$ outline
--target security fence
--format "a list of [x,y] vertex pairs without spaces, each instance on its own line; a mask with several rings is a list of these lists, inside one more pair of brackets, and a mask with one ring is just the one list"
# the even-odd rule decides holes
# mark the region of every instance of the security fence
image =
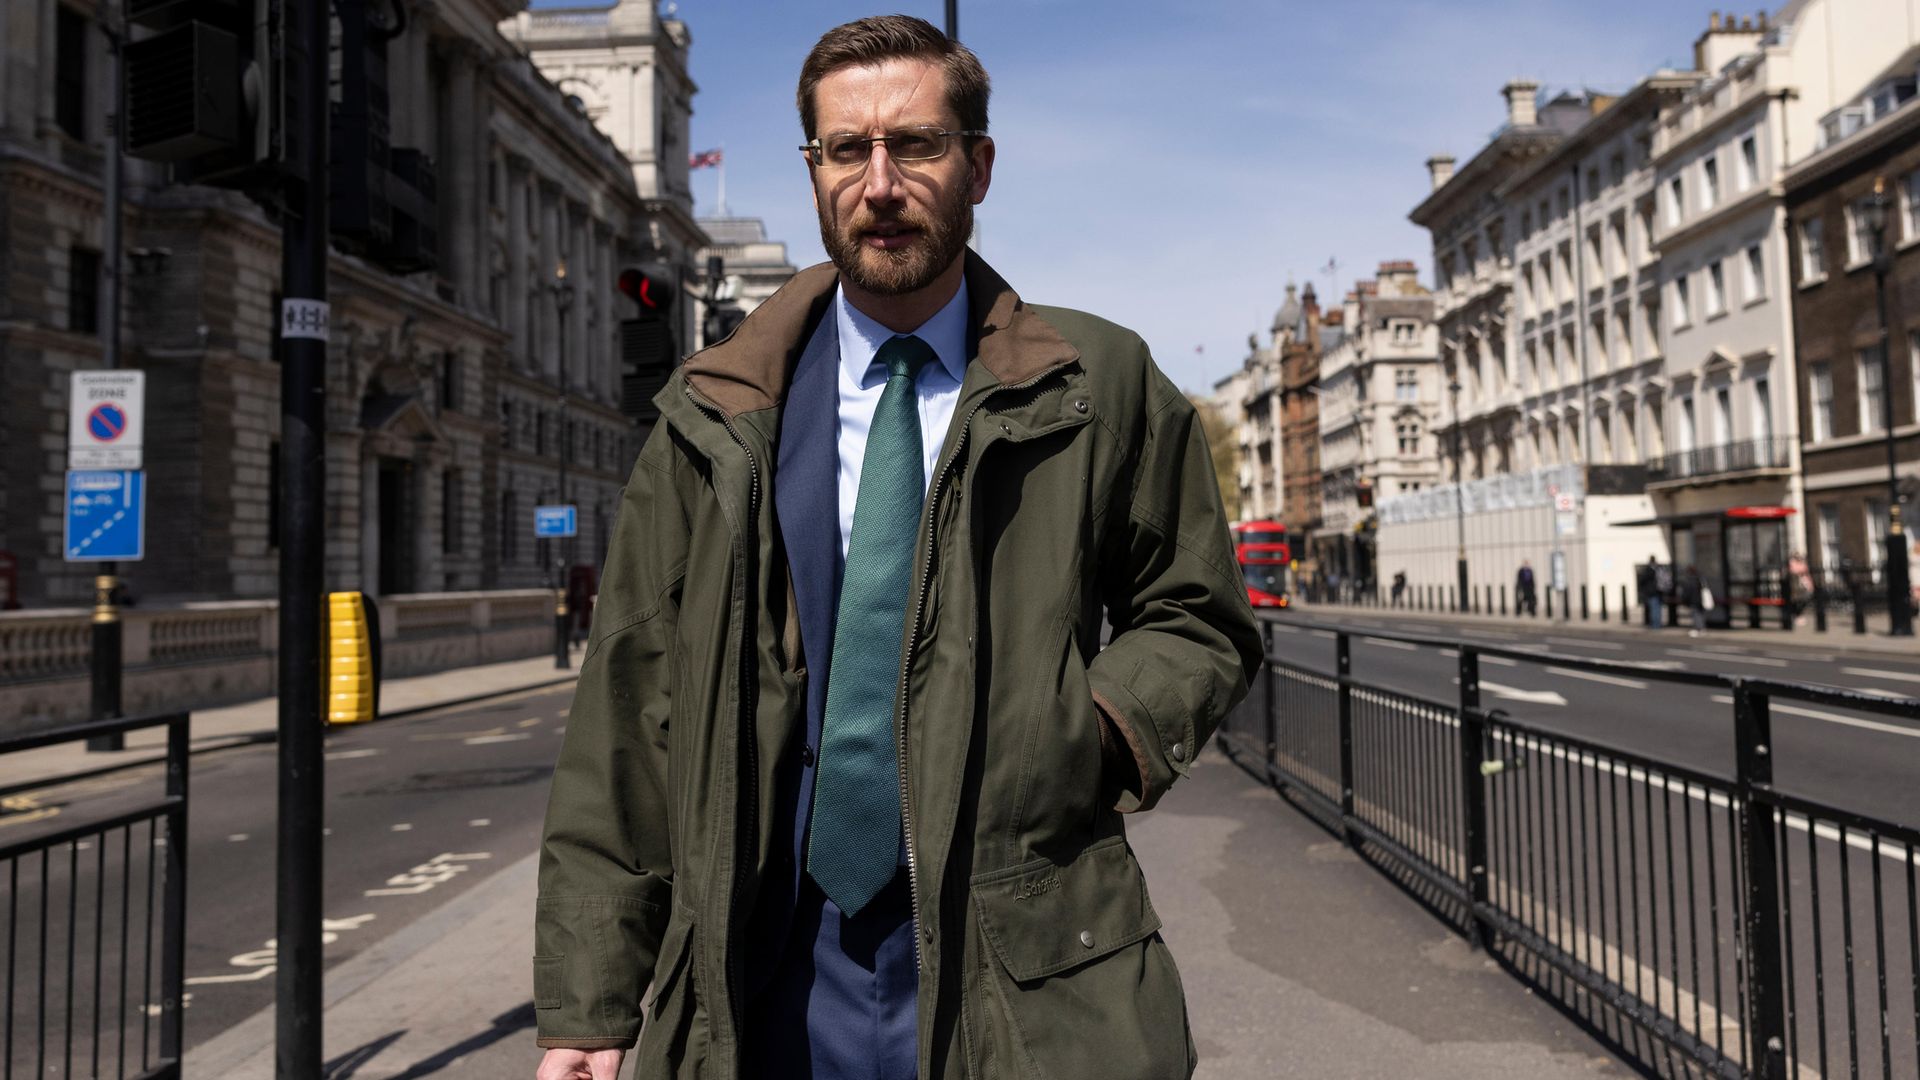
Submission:
[[110,811],[70,826],[60,803],[14,789],[0,794],[0,823],[23,838],[0,845],[0,875],[4,875],[6,1008],[0,1027],[0,1077],[106,1077],[160,1080],[181,1076],[188,789],[188,713],[81,724],[0,742],[0,755],[159,726],[167,728],[163,790],[145,799],[131,790],[113,797]]
[[[1495,955],[1549,986],[1577,1014],[1610,1011],[1652,1038],[1642,1063],[1663,1074],[1729,1077],[1920,1077],[1920,903],[1915,900],[1920,831],[1787,794],[1774,787],[1770,709],[1777,702],[1799,702],[1920,723],[1920,704],[1807,685],[1676,671],[1383,632],[1292,623],[1334,636],[1334,673],[1315,672],[1276,655],[1269,623],[1266,670],[1247,700],[1220,729],[1219,743],[1238,764],[1286,793]],[[1731,710],[1735,775],[1718,775],[1515,721],[1480,702],[1482,658],[1722,690]],[[1370,686],[1351,669],[1353,635],[1457,653],[1458,695],[1445,701]]]

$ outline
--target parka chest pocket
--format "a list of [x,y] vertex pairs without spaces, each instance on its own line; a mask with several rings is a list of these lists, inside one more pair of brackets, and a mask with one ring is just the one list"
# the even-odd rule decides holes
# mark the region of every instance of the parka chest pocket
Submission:
[[1113,837],[1090,846],[1067,864],[1038,860],[976,877],[969,890],[986,953],[970,1015],[973,1073],[977,1080],[1163,1080],[1190,1075],[1193,1061],[1182,989],[1170,955],[1157,933],[1161,923],[1148,898],[1140,869],[1123,837]]

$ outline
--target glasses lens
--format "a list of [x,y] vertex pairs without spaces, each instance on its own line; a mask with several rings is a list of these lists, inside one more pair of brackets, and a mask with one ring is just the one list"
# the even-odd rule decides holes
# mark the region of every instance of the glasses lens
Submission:
[[825,136],[821,141],[823,159],[825,164],[839,166],[853,166],[863,164],[869,156],[870,142],[865,136],[842,133]]
[[889,154],[899,160],[924,160],[938,157],[944,149],[945,137],[937,128],[914,128],[892,133],[887,138]]

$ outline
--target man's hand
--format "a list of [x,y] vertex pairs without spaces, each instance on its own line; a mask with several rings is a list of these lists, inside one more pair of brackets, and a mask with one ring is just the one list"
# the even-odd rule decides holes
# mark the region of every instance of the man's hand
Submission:
[[596,1050],[582,1050],[554,1048],[546,1051],[537,1071],[536,1080],[617,1080],[625,1051],[618,1049]]

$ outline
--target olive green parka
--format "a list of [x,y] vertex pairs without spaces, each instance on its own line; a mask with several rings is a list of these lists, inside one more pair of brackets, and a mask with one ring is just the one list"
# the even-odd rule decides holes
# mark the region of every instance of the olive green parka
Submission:
[[[1260,642],[1236,566],[1205,437],[1191,407],[1131,332],[1081,312],[1025,304],[982,260],[967,254],[971,357],[922,518],[895,723],[920,966],[918,1021],[921,1080],[1164,1080],[1191,1075],[1195,1060],[1180,983],[1120,816],[1150,807],[1188,767],[1258,667]],[[636,1047],[638,1078],[742,1078],[744,933],[762,882],[790,841],[773,833],[774,765],[804,746],[806,665],[772,494],[783,403],[791,371],[835,293],[836,270],[825,264],[800,273],[725,340],[686,361],[657,398],[661,415],[626,485],[549,802],[540,867],[533,982],[542,1047]],[[1119,754],[1102,760],[1102,716],[1127,744]]]

